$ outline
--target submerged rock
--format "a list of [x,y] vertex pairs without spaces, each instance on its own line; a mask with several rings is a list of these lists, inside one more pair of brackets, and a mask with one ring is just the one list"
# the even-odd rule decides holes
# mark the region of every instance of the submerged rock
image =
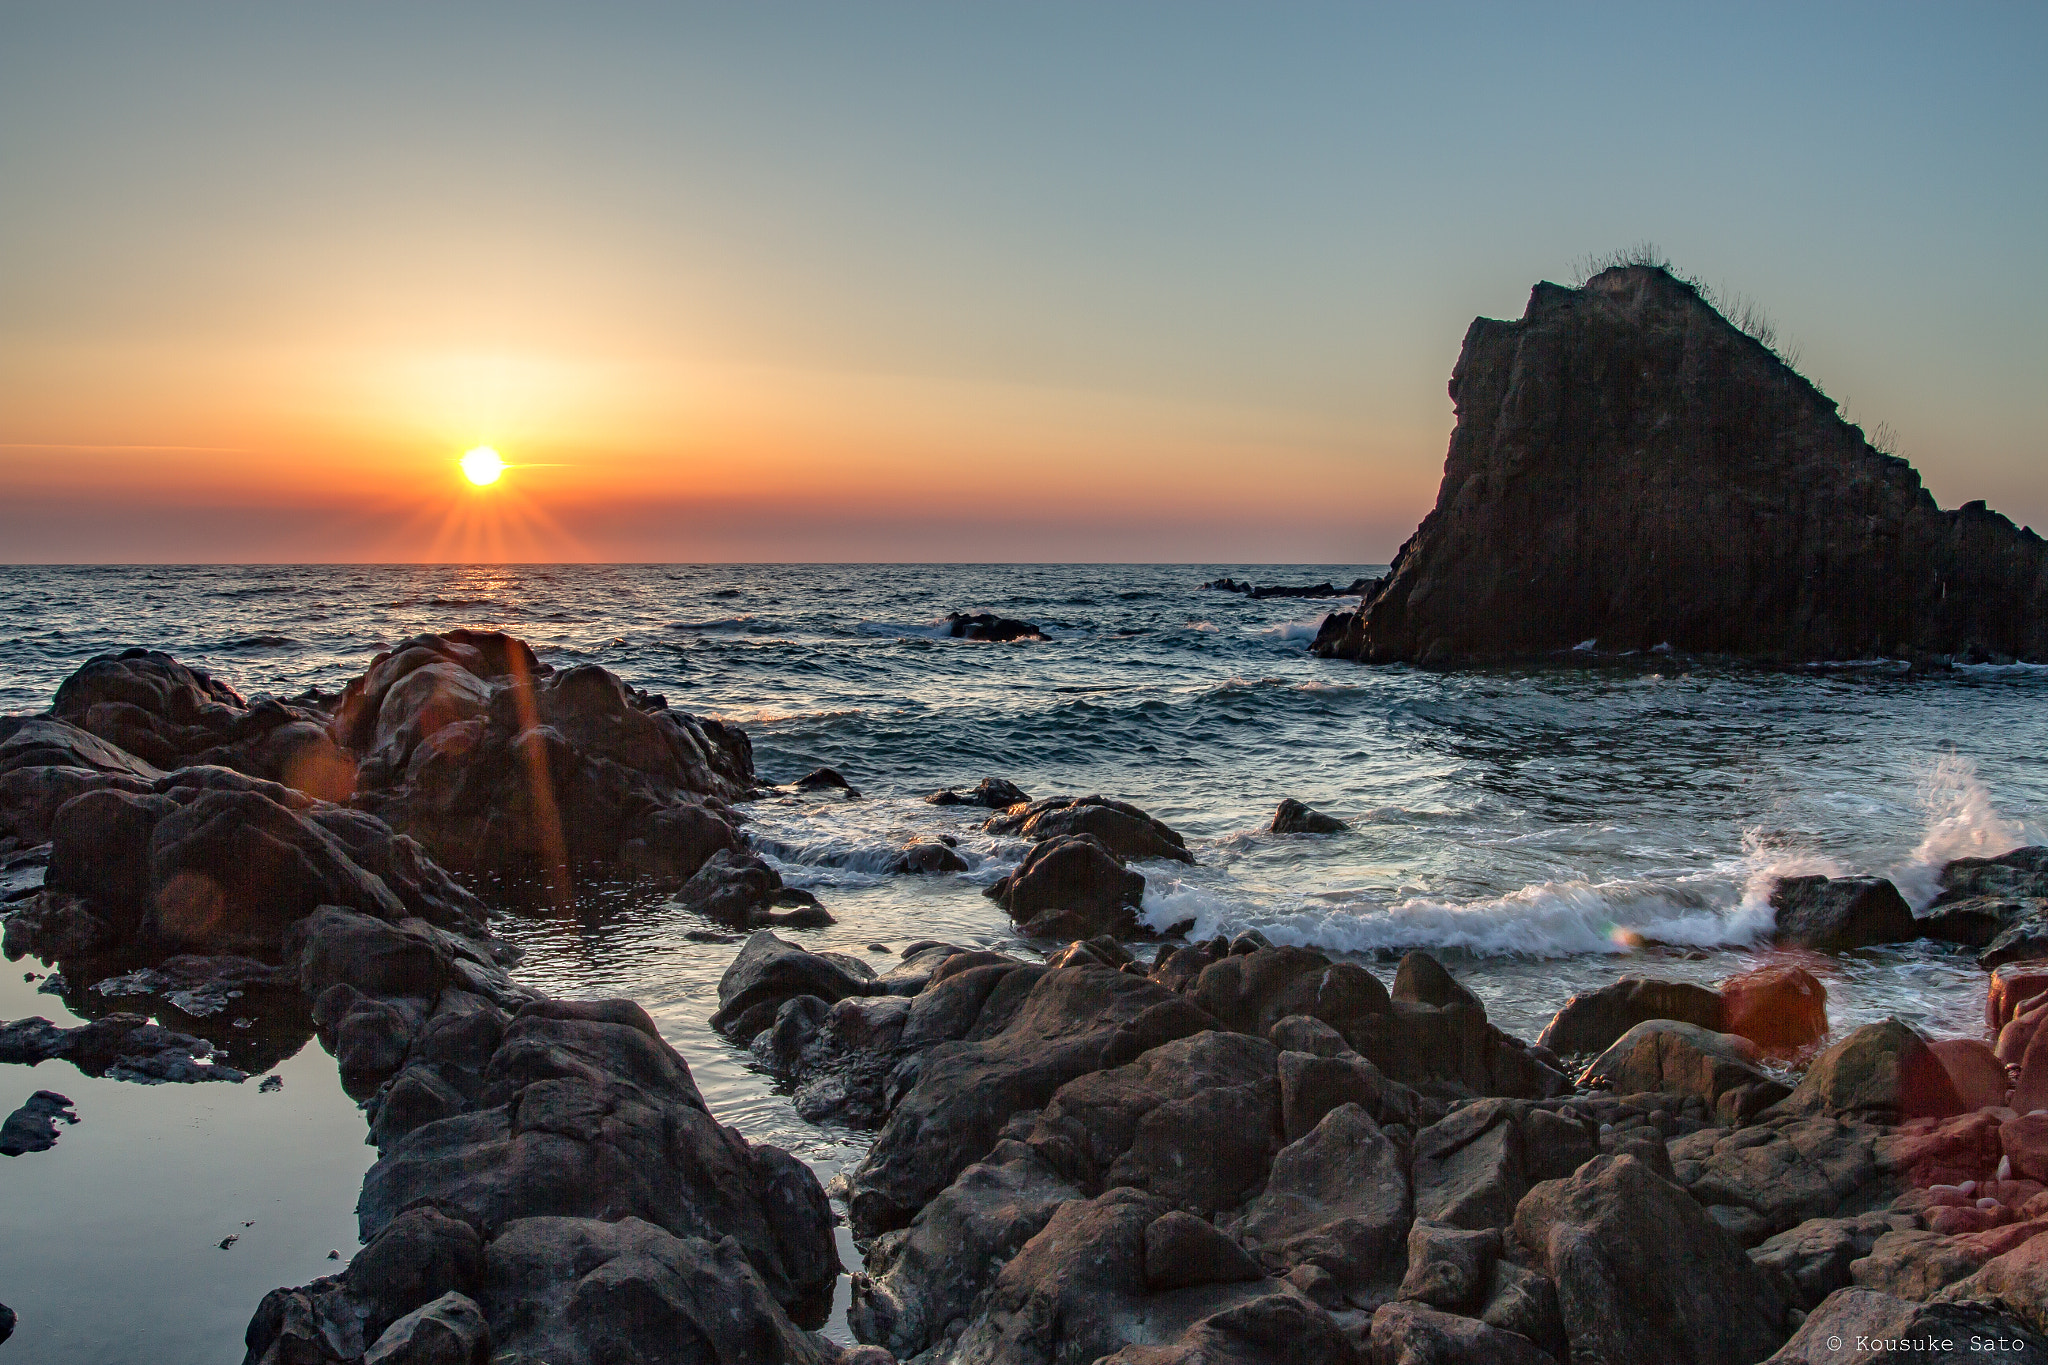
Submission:
[[39,1090],[0,1124],[0,1155],[13,1156],[50,1149],[57,1141],[57,1121],[75,1125],[78,1117],[69,1098],[53,1091]]
[[1374,662],[1456,663],[1567,652],[1584,643],[1613,653],[1658,648],[1783,660],[1846,660],[1881,656],[2048,660],[2048,544],[1978,503],[1940,511],[1907,461],[1876,451],[1819,390],[1714,311],[1696,289],[1654,266],[1604,270],[1577,289],[1538,283],[1520,321],[1476,320],[1467,333],[1449,388],[1458,416],[1436,505],[1394,560],[1387,585],[1327,652]]
[[1292,798],[1281,801],[1270,826],[1270,831],[1277,834],[1325,834],[1341,832],[1349,828],[1344,822],[1315,810]]
[[1029,796],[1020,788],[1006,779],[985,776],[971,791],[961,793],[949,788],[934,792],[925,798],[927,803],[937,805],[968,805],[1000,810],[1031,802]]
[[1032,623],[1004,618],[988,612],[969,614],[955,612],[947,616],[950,637],[983,641],[1006,642],[1025,639],[1042,640],[1046,638],[1038,626]]

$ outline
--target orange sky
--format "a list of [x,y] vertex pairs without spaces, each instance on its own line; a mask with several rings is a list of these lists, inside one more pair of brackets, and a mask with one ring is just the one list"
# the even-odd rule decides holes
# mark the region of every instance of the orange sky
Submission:
[[[1813,34],[1725,35],[1756,85],[1731,103],[1710,53],[1674,72],[1654,22],[1581,80],[1530,90],[1525,73],[1584,55],[1580,39],[1509,8],[1478,28],[1406,12],[1048,7],[933,19],[920,6],[662,11],[473,7],[253,10],[202,4],[10,7],[0,27],[0,558],[29,561],[1038,559],[1383,563],[1433,501],[1452,417],[1444,386],[1472,316],[1518,316],[1529,287],[1587,253],[1650,237],[1707,281],[1764,301],[1808,371],[1865,423],[1889,422],[1944,504],[1982,496],[2020,520],[2048,521],[2038,181],[2005,173],[2043,124],[2022,33],[1961,33],[1907,14],[1828,33],[1847,70],[1914,77],[1844,84],[1798,60]],[[454,461],[488,443],[513,466],[492,489],[468,488]]]

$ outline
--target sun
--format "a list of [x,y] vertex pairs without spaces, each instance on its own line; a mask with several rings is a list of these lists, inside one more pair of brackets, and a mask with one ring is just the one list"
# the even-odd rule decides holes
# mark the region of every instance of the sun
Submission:
[[461,457],[459,462],[464,474],[474,485],[481,486],[489,485],[498,481],[507,467],[500,455],[491,447],[479,447],[469,451]]

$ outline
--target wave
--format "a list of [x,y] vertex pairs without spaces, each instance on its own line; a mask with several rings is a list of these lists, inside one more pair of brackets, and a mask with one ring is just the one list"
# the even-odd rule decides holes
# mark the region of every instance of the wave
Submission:
[[296,646],[299,642],[292,638],[279,635],[260,635],[232,638],[199,646],[199,648],[221,651],[229,651],[249,649],[280,648]]
[[1256,928],[1274,943],[1350,953],[1457,950],[1480,956],[1554,957],[1629,953],[1647,942],[1695,947],[1729,947],[1751,945],[1771,929],[1769,905],[1758,906],[1747,897],[1728,905],[1733,888],[1720,882],[1660,883],[1639,880],[1542,882],[1501,896],[1460,903],[1418,897],[1391,904],[1299,905],[1283,912],[1235,901],[1208,888],[1176,880],[1164,885],[1148,884],[1140,912],[1145,923],[1159,930],[1193,919],[1189,938],[1200,939]]
[[668,629],[680,631],[706,632],[725,631],[751,631],[757,624],[758,618],[750,613],[738,616],[719,618],[698,622],[671,621],[668,625]]
[[914,637],[930,639],[940,639],[951,638],[951,621],[940,619],[919,624],[901,622],[862,620],[855,623],[854,630],[856,634],[884,638],[899,638]]
[[1324,618],[1319,617],[1311,621],[1297,621],[1282,623],[1260,629],[1258,635],[1283,641],[1313,641],[1317,634]]

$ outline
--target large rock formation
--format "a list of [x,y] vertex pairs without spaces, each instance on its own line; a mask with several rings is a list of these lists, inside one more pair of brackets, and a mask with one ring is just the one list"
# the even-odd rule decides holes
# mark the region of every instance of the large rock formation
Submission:
[[1318,653],[1377,662],[1453,664],[1592,648],[1604,653],[1659,648],[1789,661],[1884,657],[2048,660],[2048,543],[1976,502],[1941,511],[1907,461],[1874,449],[1829,399],[1762,344],[1721,317],[1696,289],[1655,266],[1604,270],[1577,289],[1538,283],[1520,321],[1475,320],[1448,387],[1458,414],[1437,504],[1396,557],[1384,589],[1319,641]]

